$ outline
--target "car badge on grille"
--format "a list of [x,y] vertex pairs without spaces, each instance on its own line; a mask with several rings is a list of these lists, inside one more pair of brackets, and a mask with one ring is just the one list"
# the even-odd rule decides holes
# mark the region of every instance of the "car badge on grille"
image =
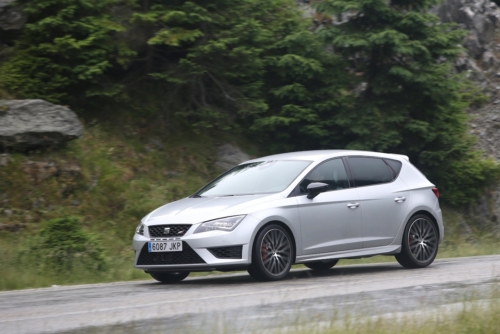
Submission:
[[164,234],[166,234],[166,235],[170,233],[170,228],[168,227],[166,228],[164,228]]

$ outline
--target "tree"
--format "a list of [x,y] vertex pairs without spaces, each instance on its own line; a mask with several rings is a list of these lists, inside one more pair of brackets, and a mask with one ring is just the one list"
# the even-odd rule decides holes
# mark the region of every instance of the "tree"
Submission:
[[338,115],[345,113],[354,101],[354,95],[348,91],[353,82],[344,69],[347,64],[341,57],[328,51],[317,35],[309,29],[311,21],[299,22],[297,28],[284,38],[276,42],[270,49],[266,59],[267,66],[265,84],[266,100],[269,106],[268,110],[255,120],[252,129],[259,133],[263,140],[271,151],[283,151],[337,147],[344,142],[344,131],[337,119]]
[[337,110],[330,118],[333,126],[326,133],[334,133],[330,140],[325,136],[323,141],[317,143],[324,147],[328,145],[346,148],[385,151],[407,154],[414,163],[424,170],[431,180],[443,188],[444,197],[453,204],[462,204],[474,199],[498,172],[498,168],[493,162],[481,159],[473,149],[473,141],[466,133],[467,90],[472,86],[460,77],[452,74],[452,62],[461,51],[460,42],[465,33],[450,24],[440,24],[437,17],[427,12],[436,1],[430,0],[319,0],[314,4],[321,15],[335,18],[324,23],[318,33],[326,43],[332,45],[335,52],[349,62],[349,67],[353,80],[357,81],[359,95],[352,107]]
[[193,126],[200,128],[216,128],[223,130],[245,128],[252,120],[265,111],[268,107],[263,94],[264,77],[266,72],[266,54],[275,43],[289,34],[289,27],[301,20],[301,16],[293,1],[287,0],[220,0],[216,1],[198,0],[151,0],[139,2],[141,9],[134,13],[132,20],[134,24],[152,32],[147,48],[141,54],[143,60],[133,65],[143,68],[142,72],[156,80],[151,86],[163,95],[164,104],[160,107],[168,112],[176,109],[176,114],[188,119]]
[[120,24],[113,22],[106,12],[112,0],[22,0],[25,12],[29,14],[29,21],[24,28],[21,37],[15,42],[15,55],[0,68],[0,85],[21,98],[40,98],[57,103],[81,103],[86,97],[100,95],[114,95],[120,88],[105,79],[105,72],[117,65],[120,58],[123,64],[132,51],[115,41],[114,34],[124,29]]

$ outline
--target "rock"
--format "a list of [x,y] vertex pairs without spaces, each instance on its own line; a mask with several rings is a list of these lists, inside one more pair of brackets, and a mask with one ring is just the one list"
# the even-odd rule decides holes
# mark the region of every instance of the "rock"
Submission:
[[60,172],[58,176],[60,181],[67,183],[73,183],[77,181],[82,176],[81,169],[79,165],[75,163],[70,163],[65,165],[60,168]]
[[27,174],[30,180],[37,183],[51,177],[59,175],[60,171],[56,164],[52,162],[42,162],[28,161],[23,163],[22,162],[22,167],[23,171]]
[[161,151],[164,149],[164,145],[159,139],[155,138],[151,138],[150,140],[150,144],[158,150]]
[[0,224],[0,231],[17,232],[22,229],[26,227],[26,224],[20,223],[16,223],[12,224]]
[[250,159],[250,156],[244,152],[239,148],[231,144],[225,144],[218,147],[217,152],[217,160],[215,164],[219,168],[224,171],[228,170],[241,163]]
[[477,37],[475,34],[471,34],[465,38],[462,44],[467,49],[468,53],[472,58],[477,59],[481,57],[485,50],[485,46],[480,43]]
[[445,0],[432,8],[430,12],[438,16],[442,22],[448,23],[452,22],[457,23],[464,28],[470,31],[470,35],[464,39],[463,44],[468,50],[472,58],[479,59],[488,48],[488,45],[493,41],[500,22],[500,9],[492,2],[488,0]]
[[[495,3],[489,0],[443,0],[441,3],[433,7],[430,12],[438,16],[442,22],[449,23],[453,22],[458,24],[461,28],[469,31],[469,35],[465,37],[462,43],[467,50],[469,58],[466,63],[468,73],[467,77],[478,84],[483,92],[490,94],[492,90],[491,83],[480,68],[490,69],[487,74],[492,73],[500,65],[496,56],[498,53],[495,38],[496,32],[500,26],[500,10]],[[458,73],[463,71],[463,64],[457,66]],[[482,66],[473,65],[476,60],[481,60]]]
[[21,151],[37,148],[52,146],[60,146],[71,140],[81,137],[83,133],[83,127],[75,113],[66,107],[50,103],[43,100],[0,100],[0,147]]
[[21,6],[14,4],[15,0],[0,0],[0,29],[7,30],[18,30],[22,28],[25,24],[27,20],[27,15],[23,11]]
[[10,161],[11,161],[11,157],[10,154],[3,153],[5,154],[0,154],[0,166],[7,166]]
[[491,51],[487,51],[483,53],[482,58],[482,63],[484,68],[497,68],[499,63],[498,59],[497,59]]

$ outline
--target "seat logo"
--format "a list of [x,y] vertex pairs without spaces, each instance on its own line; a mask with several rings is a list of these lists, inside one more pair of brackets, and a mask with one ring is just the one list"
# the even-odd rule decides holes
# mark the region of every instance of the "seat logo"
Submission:
[[166,228],[164,228],[164,234],[168,235],[170,232],[170,228],[168,227]]

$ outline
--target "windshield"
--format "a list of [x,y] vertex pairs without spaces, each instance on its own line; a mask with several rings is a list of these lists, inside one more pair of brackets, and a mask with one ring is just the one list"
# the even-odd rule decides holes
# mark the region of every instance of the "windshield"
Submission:
[[296,177],[311,163],[310,161],[288,160],[280,160],[276,161],[267,161],[250,163],[237,166],[205,186],[199,192],[195,194],[195,197],[202,196],[206,197],[211,196],[229,196],[280,192],[287,188]]

